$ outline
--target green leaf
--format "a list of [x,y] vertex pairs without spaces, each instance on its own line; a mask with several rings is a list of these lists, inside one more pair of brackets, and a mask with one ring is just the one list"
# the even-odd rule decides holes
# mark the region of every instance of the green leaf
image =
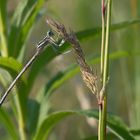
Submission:
[[39,13],[40,10],[45,1],[46,0],[22,0],[15,11],[14,17],[13,18],[13,22],[11,27],[11,31],[9,37],[9,52],[12,56],[16,57],[20,54],[20,50],[21,52],[23,45],[24,47],[25,42],[29,36],[29,34],[35,23],[36,18]]
[[51,130],[56,124],[57,123],[64,118],[75,113],[76,112],[70,111],[66,111],[64,112],[60,112],[54,113],[50,115],[43,121],[36,134],[34,140],[46,140],[44,139],[48,138],[49,133]]
[[[1,57],[0,58],[0,67],[8,71],[13,78],[13,79],[17,76],[21,69],[22,65],[14,59],[10,57],[11,58]],[[26,104],[27,100],[26,87],[27,86],[26,83],[27,83],[25,78],[23,75],[20,80],[22,82],[16,84],[20,84],[21,85],[17,86],[18,94],[18,98],[21,110],[19,110],[23,113],[22,114],[25,121],[25,117],[27,113],[26,112]]]
[[7,17],[7,13],[6,8],[7,0],[0,0],[0,41],[1,39],[0,43],[0,47],[1,55],[6,57],[7,55],[8,57],[7,46],[7,29],[8,31],[7,23],[7,19],[6,21]]
[[[101,34],[102,30],[102,28],[101,27],[97,27],[95,28],[89,29],[78,32],[76,34],[79,40],[87,40],[87,38],[89,38],[97,36]],[[136,19],[136,20],[129,21],[125,21],[120,23],[118,23],[111,25],[111,32],[114,31],[129,27],[130,26],[137,24],[140,24],[140,19]]]
[[28,116],[27,120],[28,118],[27,123],[27,129],[30,135],[31,136],[36,130],[38,122],[39,115],[40,111],[39,113],[40,109],[40,104],[36,101],[31,99],[29,100],[28,101]]
[[[129,132],[128,127],[124,124],[120,118],[112,114],[108,113],[107,116],[107,125],[111,132],[115,135],[122,140],[129,140],[127,139],[131,140],[135,140],[134,136]],[[80,111],[80,114],[82,114],[89,117],[95,117],[93,118],[98,119],[99,115],[98,117],[98,111],[92,111],[88,110],[90,111]]]
[[22,0],[18,5],[14,13],[11,25],[10,29],[11,27],[11,29],[10,33],[8,37],[8,48],[9,54],[10,56],[14,56],[15,50],[15,48],[17,44],[21,31],[22,25],[22,21],[24,17],[23,18],[24,12],[23,14],[24,9],[26,9],[28,2],[28,0]]
[[73,65],[71,66],[67,69],[63,71],[59,72],[50,80],[49,81],[47,85],[46,84],[45,94],[43,97],[43,99],[45,95],[46,96],[45,98],[47,98],[57,89],[66,81],[71,78],[73,78],[71,77],[75,75],[81,70],[77,67],[79,66]]
[[[13,78],[15,78],[16,75],[17,77],[17,75],[20,71],[22,67],[21,63],[18,62],[18,61],[11,57],[0,57],[0,67],[6,70],[10,73]],[[23,75],[22,77],[21,77],[23,82],[26,83],[25,78]]]
[[1,122],[4,126],[9,134],[10,134],[11,138],[11,139],[16,140],[18,140],[19,139],[18,134],[18,132],[13,121],[11,120],[11,116],[7,113],[1,108],[0,109],[0,120]]
[[39,72],[43,67],[43,65],[44,67],[46,63],[47,64],[50,60],[56,56],[56,55],[52,50],[51,48],[47,47],[45,51],[44,49],[44,53],[43,51],[42,53],[34,63],[33,63],[29,73],[28,82],[28,94],[30,90],[31,90],[32,86],[35,81],[35,78],[37,78],[37,75]]
[[[41,55],[36,62],[35,61],[33,65],[32,65],[28,79],[29,83],[29,84],[28,88],[29,92],[32,86],[35,81],[35,80],[41,69],[53,59],[58,55],[53,51],[53,50],[48,47]],[[87,29],[76,33],[76,34],[78,37],[79,41],[81,41],[85,39],[88,40],[90,38],[101,34],[101,27],[97,27],[95,28]],[[111,31],[113,31],[125,28],[129,26],[131,26],[135,24],[139,24],[140,22],[140,20],[132,20],[134,21],[130,21],[122,22],[117,24],[113,24],[111,27]],[[61,48],[61,50],[59,51],[63,52],[67,50],[71,46],[67,43],[65,43]]]
[[135,136],[140,136],[140,129],[132,129],[128,131],[130,131],[130,133],[131,133]]
[[[35,140],[42,140],[47,139],[50,132],[55,125],[61,120],[67,117],[67,116],[76,115],[80,115],[97,119],[98,121],[98,111],[96,110],[83,110],[81,111],[67,111],[57,112],[53,113],[46,118],[42,123],[40,127],[39,127],[34,139]],[[116,136],[122,140],[135,140],[133,136],[128,130],[127,126],[121,121],[121,119],[114,115],[108,113],[107,118],[107,125],[111,132],[116,135]]]
[[6,9],[7,0],[3,1],[4,0],[0,0],[0,21],[1,25],[0,23],[1,26],[0,31],[5,31],[3,32],[7,33],[7,27],[6,29],[7,25],[6,27],[7,23],[6,18],[7,14]]

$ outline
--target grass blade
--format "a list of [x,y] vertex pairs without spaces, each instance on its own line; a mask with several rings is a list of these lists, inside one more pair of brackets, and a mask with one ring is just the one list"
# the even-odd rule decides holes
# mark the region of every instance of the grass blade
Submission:
[[36,101],[31,99],[29,100],[28,101],[28,118],[27,122],[28,126],[27,124],[28,128],[27,128],[30,135],[31,137],[36,130],[37,128],[38,121],[40,110],[40,104]]
[[[127,139],[131,140],[135,140],[134,136],[129,132],[128,127],[124,124],[120,118],[112,114],[108,113],[107,116],[107,125],[111,132],[115,135],[122,140],[129,140]],[[98,117],[98,111],[93,111],[89,110],[91,111],[81,111],[80,114],[83,114],[89,117],[95,117],[93,118],[98,119],[99,115]]]
[[[46,118],[42,123],[38,130],[34,139],[35,140],[42,140],[47,139],[49,134],[53,127],[55,127],[56,124],[61,120],[69,116],[74,115],[80,115],[97,119],[98,121],[98,111],[96,110],[84,110],[82,111],[67,111],[57,112],[53,113]],[[113,114],[108,114],[107,117],[107,125],[109,129],[110,129],[112,133],[116,135],[116,136],[122,140],[135,140],[133,136],[128,130],[127,126],[121,121],[121,119],[116,116],[112,115]]]
[[68,116],[72,115],[73,114],[75,113],[71,111],[66,112],[68,111],[66,111],[64,112],[54,113],[50,115],[43,121],[36,134],[34,140],[46,140],[44,139],[48,138],[49,133],[51,130],[56,124],[57,123],[61,120]]
[[17,57],[20,53],[25,42],[29,36],[29,34],[32,28],[33,28],[33,24],[35,24],[35,21],[38,14],[41,8],[45,1],[46,0],[35,0],[31,1],[27,0],[22,0],[20,4],[18,6],[16,10],[13,18],[13,22],[11,27],[11,31],[9,37],[9,42],[8,42],[10,47],[9,48],[9,52],[11,56]]
[[7,31],[8,29],[7,24],[7,20],[6,16],[7,18],[7,13],[6,8],[7,0],[0,0],[0,40],[1,38],[0,47],[1,55],[5,57],[8,56],[7,47]]
[[[97,36],[101,34],[102,30],[101,27],[95,27],[97,28],[88,29],[81,31],[77,32],[76,34],[79,40],[87,40],[87,38],[93,38],[93,36]],[[140,19],[136,19],[136,20],[129,21],[125,21],[120,23],[112,24],[111,27],[111,31],[116,31],[121,29],[126,28],[130,26],[132,26],[136,24],[140,24]]]
[[[0,67],[6,70],[10,73],[13,78],[19,73],[22,67],[21,63],[20,63],[16,60],[11,57],[0,57]],[[23,75],[22,77],[21,77],[23,82],[26,83],[25,78]]]
[[12,121],[10,117],[12,117],[10,115],[5,112],[1,107],[0,110],[0,116],[1,124],[2,122],[7,131],[10,135],[10,137],[14,140],[18,140],[19,139],[17,130],[16,129],[15,125]]
[[[15,60],[16,59],[10,58],[0,57],[0,67],[8,71],[12,77],[14,79],[20,71],[22,67],[22,65]],[[20,108],[19,112],[20,110],[25,121],[26,112],[26,108],[27,96],[25,93],[26,93],[26,82],[27,84],[25,77],[23,76],[22,75],[21,80],[20,86],[17,86],[18,94],[18,98],[21,110]]]

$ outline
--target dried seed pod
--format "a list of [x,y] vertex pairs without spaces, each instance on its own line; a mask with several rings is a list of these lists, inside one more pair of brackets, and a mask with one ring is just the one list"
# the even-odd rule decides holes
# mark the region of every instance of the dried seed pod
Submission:
[[98,94],[97,77],[95,73],[94,75],[94,73],[90,67],[87,63],[85,59],[85,57],[79,42],[76,36],[73,31],[71,31],[69,36],[69,40],[68,38],[69,42],[72,44],[76,57],[78,65],[79,64],[83,79],[87,86],[92,92],[92,93],[96,95],[97,99],[98,98]]
[[98,91],[97,80],[97,76],[94,75],[92,71],[86,71],[83,69],[81,69],[82,76],[84,81],[89,89],[91,90],[93,94],[95,94],[98,99]]
[[97,99],[99,98],[98,95],[98,88],[97,84],[98,82],[96,74],[94,74],[94,73],[90,67],[87,63],[85,59],[85,57],[79,42],[76,36],[72,30],[70,30],[70,33],[67,33],[67,32],[64,25],[53,20],[49,18],[47,18],[47,22],[52,29],[59,33],[60,33],[60,34],[64,40],[68,41],[72,46],[74,51],[75,56],[78,64],[79,64],[83,79],[87,86],[92,92],[95,96],[96,94]]

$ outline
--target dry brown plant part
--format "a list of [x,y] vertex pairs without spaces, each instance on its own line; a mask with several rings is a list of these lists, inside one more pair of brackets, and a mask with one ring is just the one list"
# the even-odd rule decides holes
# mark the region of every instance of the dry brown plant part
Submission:
[[74,52],[77,62],[80,67],[80,70],[82,74],[82,77],[87,86],[97,98],[99,102],[99,97],[98,86],[97,82],[98,83],[97,75],[95,74],[91,68],[87,63],[83,52],[81,48],[80,44],[75,34],[71,29],[69,34],[68,32],[67,32],[65,27],[64,25],[53,20],[49,18],[48,17],[46,21],[49,26],[54,30],[61,35],[63,39],[71,44],[73,48]]

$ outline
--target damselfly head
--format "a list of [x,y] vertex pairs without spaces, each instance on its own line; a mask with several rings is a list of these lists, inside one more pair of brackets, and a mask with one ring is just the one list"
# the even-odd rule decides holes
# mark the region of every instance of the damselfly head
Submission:
[[54,36],[54,34],[52,30],[50,30],[47,32],[47,36],[50,37]]

